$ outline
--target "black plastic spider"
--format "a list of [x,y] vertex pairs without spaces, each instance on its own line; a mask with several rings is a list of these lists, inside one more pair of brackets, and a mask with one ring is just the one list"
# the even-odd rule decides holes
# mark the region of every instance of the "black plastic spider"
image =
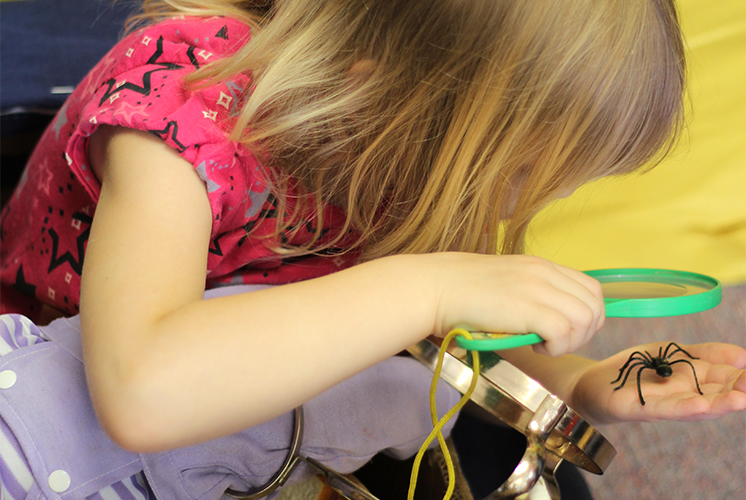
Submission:
[[[670,377],[672,373],[671,365],[678,363],[687,363],[692,369],[695,381],[699,394],[703,394],[699,386],[696,372],[692,364],[687,359],[681,359],[674,361],[669,361],[674,354],[681,352],[691,359],[699,359],[691,355],[675,343],[671,342],[665,349],[659,348],[658,356],[654,356],[646,351],[642,352],[636,351],[631,354],[629,358],[619,371],[619,375],[615,380],[611,382],[613,384],[619,381],[626,370],[626,374],[620,385],[613,389],[618,390],[624,386],[633,368],[638,366],[642,367],[637,371],[637,386],[639,398],[642,405],[645,405],[641,389],[640,380],[642,371],[646,369],[653,369],[660,377],[665,378]],[[675,346],[675,349],[669,353],[670,348]]]

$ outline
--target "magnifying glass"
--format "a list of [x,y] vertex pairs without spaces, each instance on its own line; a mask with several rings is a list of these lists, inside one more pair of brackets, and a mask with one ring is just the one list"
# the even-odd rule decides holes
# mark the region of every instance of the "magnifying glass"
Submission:
[[[722,298],[722,284],[714,278],[700,274],[674,270],[639,268],[620,268],[586,271],[585,273],[599,281],[602,288],[607,317],[638,318],[673,316],[702,312],[718,305]],[[534,344],[544,341],[539,335],[534,333],[516,335],[472,332],[473,341],[459,336],[456,340],[458,346],[468,350],[486,351],[510,349]]]

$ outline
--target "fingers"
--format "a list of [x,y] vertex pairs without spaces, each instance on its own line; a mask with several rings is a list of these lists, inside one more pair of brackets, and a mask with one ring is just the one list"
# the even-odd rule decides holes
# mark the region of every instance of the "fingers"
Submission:
[[[533,346],[534,352],[541,354],[552,356],[558,356],[573,351],[572,347],[577,344],[582,345],[578,339],[587,337],[585,333],[578,332],[579,334],[573,335],[573,328],[570,321],[563,315],[551,308],[543,308],[544,310],[540,312],[532,322],[534,326],[529,326],[528,330],[532,332],[538,332],[544,341]],[[574,337],[576,342],[571,342]]]
[[[704,372],[701,382],[703,384],[712,384],[721,387],[726,387],[730,389],[746,391],[746,380],[739,382],[739,376],[745,372],[730,365],[722,364],[708,366]],[[743,383],[743,387],[739,385]]]
[[546,341],[535,350],[555,356],[574,351],[586,343],[603,324],[605,315],[603,299],[599,283],[585,274],[538,257],[524,256],[478,256],[466,254],[445,254],[437,256],[438,286],[436,316],[436,334],[443,335],[455,326],[465,326],[475,331],[521,334],[537,333]]
[[[635,351],[657,353],[659,347],[666,347],[667,343],[658,342],[633,347],[591,365],[578,380],[573,393],[573,402],[599,423],[608,423],[630,421],[643,421],[652,422],[666,420],[690,421],[713,419],[733,412],[746,410],[746,371],[740,367],[745,349],[734,345],[714,343],[680,346],[698,359],[690,359],[681,353],[673,355],[672,362],[681,359],[691,362],[691,367],[686,363],[675,363],[671,365],[673,372],[670,377],[662,378],[651,368],[643,369],[640,379],[640,389],[646,405],[641,404],[638,392],[637,374],[642,365],[635,366],[623,388],[614,390],[618,384],[610,383],[619,376],[619,370]],[[702,394],[697,391],[695,372]]]
[[539,353],[556,356],[572,352],[584,345],[590,340],[597,330],[598,316],[586,303],[579,301],[573,296],[568,293],[561,297],[562,309],[542,305],[537,308],[537,313],[530,321],[528,330],[538,333],[545,341],[534,346],[534,351]]
[[706,395],[702,396],[695,393],[681,393],[652,398],[641,414],[645,417],[641,419],[650,421],[663,420],[694,421],[709,420],[721,417],[736,411],[743,411],[746,407],[746,393],[738,391],[731,391],[710,393],[703,389]]
[[738,368],[746,368],[746,349],[736,345],[719,343],[705,343],[688,346],[681,346],[691,354],[714,365],[729,365]]
[[746,394],[746,370],[742,370],[739,374],[734,381],[732,387],[731,385],[732,390],[740,391]]
[[586,291],[590,292],[594,301],[599,299],[603,304],[603,295],[601,285],[599,281],[584,273],[571,268],[554,263],[551,263],[557,270],[569,278],[583,286]]
[[710,418],[714,418],[729,413],[746,409],[746,371],[736,369],[728,366],[720,365],[711,368],[708,372],[707,382],[702,389],[711,404]]
[[539,334],[545,342],[534,347],[535,352],[556,356],[572,352],[588,342],[604,323],[605,311],[600,284],[594,279],[578,271],[551,262],[545,259],[527,256],[511,256],[510,264],[514,266],[513,271],[515,285],[512,290],[513,302],[509,312],[514,313],[515,317],[521,321],[511,333],[526,333],[531,332]]
[[558,273],[550,278],[552,284],[555,288],[555,296],[547,295],[545,313],[537,317],[535,331],[541,335],[545,342],[535,346],[534,351],[555,356],[575,351],[587,343],[603,325],[605,320],[605,311],[600,283],[596,280],[578,271],[553,263],[549,263]]

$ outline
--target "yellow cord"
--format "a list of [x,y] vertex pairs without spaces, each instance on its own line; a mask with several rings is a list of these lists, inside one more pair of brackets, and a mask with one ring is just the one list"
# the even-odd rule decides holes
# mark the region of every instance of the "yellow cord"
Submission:
[[438,421],[436,405],[436,392],[446,350],[450,342],[455,336],[460,335],[472,340],[471,334],[466,330],[458,328],[451,330],[442,341],[429,395],[431,417],[434,427],[419,450],[415,458],[411,475],[407,500],[413,500],[420,466],[423,456],[434,439],[437,438],[446,462],[448,478],[448,486],[443,500],[449,500],[455,488],[455,473],[452,459],[441,431],[447,422],[468,402],[476,387],[480,370],[479,353],[471,350],[473,361],[472,365],[473,373],[469,387],[457,404],[452,408]]

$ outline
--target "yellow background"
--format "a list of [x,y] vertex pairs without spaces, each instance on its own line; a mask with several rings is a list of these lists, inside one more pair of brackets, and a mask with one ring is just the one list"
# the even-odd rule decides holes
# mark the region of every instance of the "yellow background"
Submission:
[[656,267],[704,273],[715,277],[727,284],[746,283],[746,0],[679,0],[682,27],[686,38],[689,75],[687,127],[680,143],[670,157],[649,173],[599,181],[581,188],[570,198],[556,202],[539,215],[530,228],[526,251],[582,270],[615,267]]

